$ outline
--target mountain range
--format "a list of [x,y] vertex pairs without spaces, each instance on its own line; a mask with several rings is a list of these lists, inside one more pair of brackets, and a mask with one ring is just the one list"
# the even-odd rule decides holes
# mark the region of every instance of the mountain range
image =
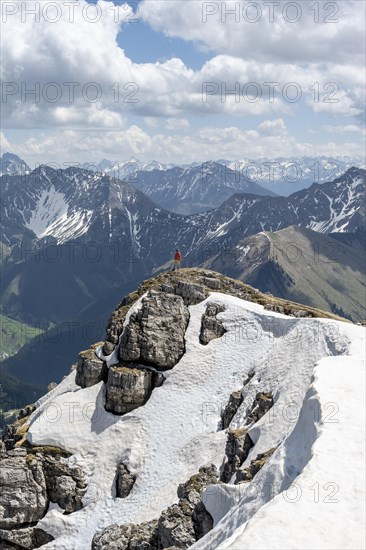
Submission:
[[[353,237],[365,229],[365,200],[366,170],[352,168],[334,181],[313,185],[288,197],[264,196],[242,193],[233,195],[220,206],[210,211],[187,216],[177,214],[164,209],[131,184],[88,170],[76,168],[57,170],[42,165],[25,177],[5,175],[1,179],[1,204],[2,314],[43,331],[42,337],[28,343],[15,355],[2,362],[0,373],[17,376],[25,383],[43,384],[59,380],[78,349],[88,347],[91,338],[99,338],[113,306],[125,294],[150,275],[168,269],[176,247],[182,249],[184,266],[208,265],[239,278],[249,278],[254,286],[287,298],[318,306],[356,320],[364,319],[362,295],[362,268],[363,242]],[[262,232],[284,244],[294,241],[298,248],[304,247],[304,255],[298,266],[278,256],[275,270],[265,248],[259,259],[259,272],[246,264],[251,255],[234,265],[230,264],[230,256],[237,258],[239,249],[251,245],[244,241],[252,236],[255,242],[263,240]],[[339,236],[343,252],[336,257],[336,264],[326,269],[330,281],[321,284],[317,293],[313,287],[323,270],[323,263],[306,265],[310,260],[309,252],[318,246],[322,259],[327,249]],[[290,226],[298,226],[301,230],[280,231]],[[303,281],[303,270],[309,271]],[[291,284],[282,284],[287,279]]]

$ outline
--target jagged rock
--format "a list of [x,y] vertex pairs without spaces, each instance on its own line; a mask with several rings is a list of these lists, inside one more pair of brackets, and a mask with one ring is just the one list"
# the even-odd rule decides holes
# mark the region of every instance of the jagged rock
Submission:
[[[199,468],[199,473],[191,477],[186,483],[179,485],[178,490],[179,503],[171,506],[163,511],[159,519],[137,525],[131,524],[109,526],[100,533],[95,534],[92,543],[92,550],[157,550],[166,549],[175,550],[188,548],[213,528],[213,519],[206,510],[200,496],[203,489],[212,484],[218,483],[218,472],[214,465]],[[122,464],[124,472],[128,471]]]
[[30,458],[26,456],[26,450],[19,448],[0,455],[0,485],[2,488],[0,495],[0,528],[9,529],[24,524],[35,522],[42,518],[47,511],[48,503],[45,478],[42,467],[42,459],[35,457]]
[[162,284],[161,287],[161,291],[167,293],[173,294],[175,293],[175,289],[174,286],[165,284]]
[[312,313],[308,311],[299,309],[292,309],[294,308],[290,309],[289,314],[292,315],[297,318],[302,318],[313,317]]
[[[20,528],[13,528],[10,530],[0,529],[0,546],[1,550],[7,550],[26,549],[32,550],[40,547],[55,539],[43,530],[32,526],[28,527]],[[9,542],[9,545],[5,544]]]
[[120,498],[126,498],[130,493],[136,480],[136,476],[132,475],[126,466],[122,462],[118,467],[117,471],[116,490],[116,496]]
[[115,344],[111,343],[113,342],[106,341],[105,342],[102,349],[104,356],[108,356],[112,354],[115,348]]
[[206,293],[204,286],[193,283],[186,281],[178,281],[175,288],[175,293],[183,298],[184,303],[186,306],[195,305],[199,303],[207,298]]
[[232,393],[226,406],[222,414],[222,429],[228,428],[232,420],[243,401],[243,396],[241,390]]
[[247,418],[246,423],[247,424],[255,423],[267,413],[273,405],[273,397],[271,393],[265,392],[260,392],[259,394],[258,392],[251,408],[251,410]]
[[221,287],[221,281],[212,277],[202,277],[201,280],[202,283],[209,288],[216,290],[219,290]]
[[70,467],[67,462],[61,461],[60,457],[44,456],[42,458],[47,490],[50,500],[56,503],[69,514],[82,508],[82,498],[86,491],[86,483],[82,471],[79,467]]
[[222,337],[226,331],[221,321],[216,318],[217,314],[224,311],[226,309],[224,307],[218,304],[210,303],[206,308],[206,310],[201,319],[201,328],[200,335],[199,339],[201,344],[206,345],[212,340],[218,338]]
[[142,301],[141,309],[131,315],[129,322],[123,332],[119,349],[119,356],[122,362],[137,362],[154,366],[159,369],[170,369],[179,361],[184,352],[184,337],[189,318],[189,312],[181,297],[152,290]]
[[221,476],[221,480],[226,483],[228,483],[234,474],[240,467],[246,459],[250,450],[254,444],[245,428],[228,431],[228,437],[225,450],[226,456],[226,461]]
[[285,310],[283,306],[278,305],[269,303],[268,303],[264,305],[264,309],[266,310],[273,311],[283,314],[285,314]]
[[171,546],[175,546],[180,549],[186,549],[193,545],[196,541],[193,520],[190,508],[188,507],[187,513],[184,512],[184,507],[178,505],[174,505],[163,511],[159,519],[158,526],[159,542],[162,548],[167,548]]
[[22,419],[29,416],[33,413],[36,408],[34,404],[30,404],[32,405],[28,405],[24,408],[19,411],[18,419]]
[[86,388],[92,386],[102,381],[107,381],[108,369],[104,361],[103,361],[97,357],[93,348],[80,353],[77,360],[76,378],[75,383],[83,388]]
[[92,550],[157,550],[158,546],[157,541],[157,521],[155,520],[149,522],[145,522],[138,525],[131,524],[127,524],[120,526],[115,524],[109,526],[101,532],[94,535],[92,543]]
[[218,479],[218,473],[217,468],[213,465],[201,467],[199,473],[193,476],[185,483],[179,485],[177,493],[179,498],[180,498],[179,505],[184,508],[187,502],[192,511],[192,518],[196,541],[199,540],[213,528],[213,521],[212,517],[207,511],[201,499],[201,494],[204,488],[217,483]]
[[152,371],[145,369],[130,368],[122,366],[114,366],[109,369],[108,378],[106,386],[106,410],[115,414],[125,414],[143,405],[149,398],[154,387],[154,381],[157,375]]
[[254,477],[260,470],[268,461],[276,449],[278,447],[275,447],[265,452],[258,454],[256,458],[250,462],[250,464],[248,467],[238,470],[236,474],[235,480],[234,484],[239,484],[245,482],[250,482]]

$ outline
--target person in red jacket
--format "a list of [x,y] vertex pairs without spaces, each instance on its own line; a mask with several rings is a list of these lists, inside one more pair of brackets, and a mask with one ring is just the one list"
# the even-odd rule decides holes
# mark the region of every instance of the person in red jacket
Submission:
[[175,255],[174,258],[174,265],[173,270],[175,270],[179,268],[180,266],[181,258],[181,254],[179,250],[180,249],[176,249]]

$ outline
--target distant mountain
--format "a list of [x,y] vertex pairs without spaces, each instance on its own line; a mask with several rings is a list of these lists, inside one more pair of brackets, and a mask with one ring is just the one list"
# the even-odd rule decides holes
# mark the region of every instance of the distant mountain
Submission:
[[364,231],[366,224],[366,171],[358,168],[351,168],[345,174],[333,181],[320,184],[313,184],[310,188],[302,190],[287,197],[263,197],[245,194],[235,194],[221,206],[215,210],[187,218],[187,223],[191,223],[195,229],[195,236],[194,247],[189,250],[193,262],[202,263],[202,257],[207,258],[211,257],[215,254],[214,250],[225,250],[229,253],[232,248],[244,237],[264,231],[276,231],[292,225],[313,229],[322,233]]
[[133,183],[136,178],[135,174],[139,171],[166,170],[176,166],[173,164],[163,164],[156,161],[144,162],[132,157],[131,159],[124,161],[114,161],[103,159],[99,164],[91,163],[84,163],[82,167],[86,169],[105,174],[115,178],[124,180]]
[[287,196],[302,189],[307,188],[314,183],[320,183],[331,181],[340,176],[350,168],[356,166],[361,168],[365,168],[365,159],[347,157],[341,158],[337,158],[321,156],[322,157],[310,157],[288,158],[281,157],[273,159],[264,158],[260,159],[245,159],[234,161],[219,161],[232,169],[240,172],[244,177],[248,177],[258,184],[270,190],[279,195]]
[[[366,318],[366,286],[365,243],[361,247],[361,235],[359,235],[360,248],[355,248],[337,240],[338,234],[322,234],[309,229],[292,226],[276,232],[264,231],[241,240],[226,254],[219,253],[204,262],[203,266],[241,280],[261,290],[283,298],[325,310],[356,321]],[[341,234],[350,239],[356,236],[348,234]]]
[[167,209],[180,214],[189,214],[203,212],[217,207],[235,193],[249,193],[257,195],[264,195],[275,196],[272,191],[267,190],[226,166],[215,162],[207,162],[195,166],[183,167],[178,166],[167,169],[141,170],[136,172],[133,184],[158,204]]
[[182,251],[185,265],[198,265],[221,251],[228,253],[245,237],[263,231],[277,231],[291,225],[305,227],[325,233],[336,232],[356,232],[365,228],[365,171],[354,168],[333,182],[316,184],[289,197],[275,197],[246,194],[235,194],[219,207],[211,211],[187,216],[182,216],[160,208],[138,189],[122,181],[100,174],[76,168],[61,171],[41,166],[24,179],[19,176],[9,176],[1,179],[2,202],[0,239],[6,251],[3,262],[3,284],[2,313],[29,324],[52,322],[56,324],[75,319],[80,312],[103,299],[107,289],[117,296],[120,288],[133,283],[161,269],[167,269],[177,245]]
[[27,163],[16,155],[9,153],[4,153],[0,158],[0,176],[5,175],[23,175],[28,174],[31,170]]

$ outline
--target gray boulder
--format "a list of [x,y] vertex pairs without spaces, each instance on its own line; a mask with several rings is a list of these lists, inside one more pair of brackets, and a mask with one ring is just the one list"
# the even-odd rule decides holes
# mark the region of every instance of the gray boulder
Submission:
[[80,353],[77,360],[76,375],[75,383],[81,387],[86,388],[92,386],[102,381],[107,381],[108,369],[104,361],[98,358],[94,349],[89,349]]
[[51,535],[36,527],[30,526],[31,527],[13,528],[9,530],[0,529],[0,546],[1,550],[27,549],[32,550],[50,542],[55,539]]
[[154,387],[155,373],[149,370],[145,369],[130,368],[122,366],[114,366],[109,369],[108,378],[106,386],[106,402],[105,407],[107,411],[120,415],[125,414],[143,405],[149,398]]
[[136,476],[132,475],[126,466],[122,462],[118,467],[117,472],[116,489],[116,493],[117,497],[122,498],[126,498],[130,493],[136,480]]
[[157,537],[157,520],[151,521],[137,525],[131,524],[127,524],[120,526],[115,524],[109,526],[101,532],[94,535],[92,543],[92,550],[158,550]]
[[182,549],[190,548],[196,541],[192,513],[189,506],[173,505],[163,511],[159,519],[158,526],[158,532],[160,547],[163,548],[168,548],[172,546]]
[[0,497],[0,528],[5,529],[10,529],[22,525],[36,522],[43,517],[47,510],[49,501],[47,495],[45,478],[42,467],[42,460],[37,457],[27,457],[25,449],[18,448],[0,455],[0,484],[1,488]]
[[221,321],[216,318],[217,314],[224,311],[224,307],[220,305],[211,303],[206,308],[206,310],[201,319],[201,328],[200,335],[199,339],[201,344],[206,345],[212,340],[222,337],[226,331]]
[[83,475],[82,470],[78,467],[70,467],[65,461],[61,461],[60,457],[43,456],[43,465],[48,495],[51,501],[56,503],[69,514],[82,508],[82,499],[86,491],[87,485]]
[[206,291],[204,286],[186,281],[178,281],[175,287],[175,291],[176,295],[181,296],[186,306],[195,305],[206,299],[207,295]]
[[213,277],[202,277],[201,280],[204,285],[209,288],[215,290],[219,290],[221,287],[221,282],[220,280]]
[[184,337],[189,318],[189,312],[181,297],[157,291],[151,291],[142,301],[142,306],[140,310],[132,314],[128,323],[123,332],[119,349],[119,357],[122,362],[152,365],[161,370],[170,369],[180,360],[184,352]]

